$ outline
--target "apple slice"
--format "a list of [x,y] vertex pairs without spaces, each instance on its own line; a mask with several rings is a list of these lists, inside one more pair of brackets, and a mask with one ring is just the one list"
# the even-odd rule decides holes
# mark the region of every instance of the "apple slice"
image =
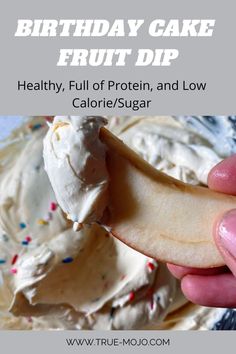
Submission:
[[188,185],[164,174],[154,168],[106,129],[102,128],[100,132],[100,140],[107,145],[107,165],[110,177],[109,191],[110,197],[109,205],[103,218],[102,223],[107,225],[111,229],[110,233],[134,249],[151,257],[163,261],[186,266],[203,268],[221,266],[224,262],[215,245],[212,234],[212,227],[218,216],[226,211],[236,207],[236,197],[215,192],[204,187]]

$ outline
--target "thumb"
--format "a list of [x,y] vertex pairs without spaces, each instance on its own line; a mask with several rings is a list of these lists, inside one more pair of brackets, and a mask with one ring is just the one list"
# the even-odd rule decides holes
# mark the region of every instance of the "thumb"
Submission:
[[221,218],[216,224],[214,230],[214,236],[216,244],[226,264],[234,275],[236,278],[236,208],[225,213]]

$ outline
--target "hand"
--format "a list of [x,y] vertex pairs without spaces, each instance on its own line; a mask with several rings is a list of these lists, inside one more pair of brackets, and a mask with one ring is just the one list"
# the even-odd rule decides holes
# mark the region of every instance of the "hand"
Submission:
[[[213,230],[214,240],[227,266],[209,269],[199,269],[189,268],[168,264],[168,268],[175,277],[181,280],[181,287],[184,294],[191,302],[206,306],[223,307],[236,307],[236,209],[229,211],[218,220],[217,219]],[[227,194],[236,195],[236,154],[226,159],[214,167],[209,174],[208,181],[209,188]]]

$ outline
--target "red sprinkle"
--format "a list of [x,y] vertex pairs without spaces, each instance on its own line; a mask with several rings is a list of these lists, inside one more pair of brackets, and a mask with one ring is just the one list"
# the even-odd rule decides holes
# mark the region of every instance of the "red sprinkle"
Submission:
[[27,242],[31,242],[32,240],[33,239],[29,236],[26,236],[25,239]]
[[13,266],[16,262],[18,258],[18,254],[15,254],[12,259],[11,262],[11,263]]
[[11,271],[12,274],[16,274],[17,273],[17,269],[16,268],[12,268]]
[[132,291],[131,293],[130,291],[129,297],[129,301],[133,301],[135,297],[135,293]]
[[55,202],[51,202],[50,206],[50,210],[53,211],[55,211],[57,208],[57,204]]
[[147,264],[148,267],[150,271],[153,271],[155,268],[155,266],[150,260]]
[[47,121],[51,123],[52,123],[54,118],[50,116],[46,116],[45,119]]

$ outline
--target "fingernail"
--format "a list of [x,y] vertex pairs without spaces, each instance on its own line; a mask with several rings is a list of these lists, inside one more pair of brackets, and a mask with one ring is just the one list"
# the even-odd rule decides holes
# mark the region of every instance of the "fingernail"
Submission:
[[225,214],[218,226],[218,232],[220,237],[219,237],[221,245],[235,258],[236,258],[236,209],[233,209]]

